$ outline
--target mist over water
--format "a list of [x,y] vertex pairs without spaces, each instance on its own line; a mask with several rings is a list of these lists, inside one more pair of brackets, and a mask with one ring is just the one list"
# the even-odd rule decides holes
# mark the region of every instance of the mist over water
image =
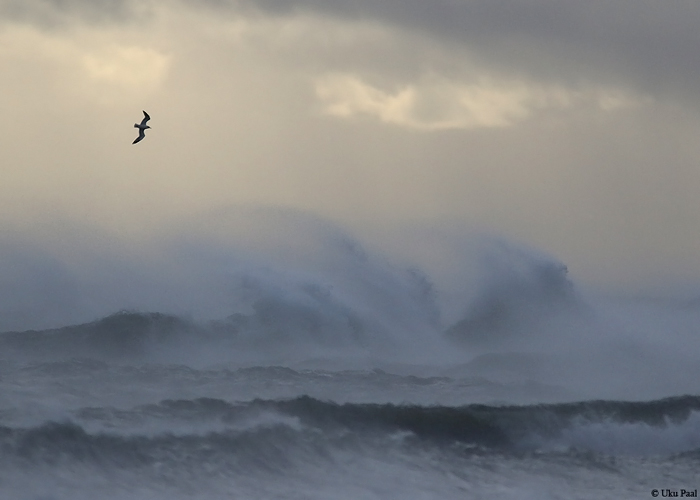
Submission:
[[[106,488],[115,499],[127,496],[209,498],[356,498],[415,497],[415,491],[452,498],[487,498],[496,483],[507,498],[588,498],[593,483],[604,493],[644,494],[672,469],[684,485],[697,464],[700,367],[700,308],[693,297],[654,300],[604,295],[579,285],[562,262],[540,250],[485,233],[433,230],[408,232],[390,242],[363,240],[327,220],[292,211],[239,208],[164,231],[136,244],[94,232],[73,230],[71,239],[39,240],[16,234],[0,243],[0,433],[1,490],[18,498],[84,498]],[[37,487],[30,491],[20,487],[25,470],[34,470]]]
[[404,362],[510,381],[529,380],[560,385],[583,397],[650,398],[697,392],[699,369],[695,361],[700,354],[700,310],[691,299],[651,300],[612,298],[582,290],[569,275],[565,264],[541,252],[498,237],[478,233],[451,235],[434,231],[398,256],[383,252],[372,242],[366,244],[330,222],[302,213],[268,209],[240,209],[193,222],[188,230],[161,233],[139,249],[131,249],[125,243],[79,231],[72,241],[58,243],[11,239],[1,242],[0,327],[3,331],[43,330],[99,321],[117,312],[158,313],[176,318],[172,326],[155,324],[157,328],[187,330],[153,347],[151,355],[161,360],[197,365],[270,359],[285,365],[325,357],[375,365]]

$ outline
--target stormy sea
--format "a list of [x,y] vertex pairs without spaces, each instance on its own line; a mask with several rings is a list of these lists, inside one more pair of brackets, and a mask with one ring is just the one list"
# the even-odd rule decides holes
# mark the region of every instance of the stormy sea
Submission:
[[374,246],[329,223],[311,218],[278,214],[222,224],[204,234],[195,224],[182,235],[161,235],[155,243],[129,246],[77,230],[71,238],[39,241],[18,236],[0,248],[0,498],[24,500],[201,499],[634,499],[693,495],[700,486],[700,305],[692,293],[658,296],[604,293],[580,284],[557,258],[497,236],[450,235],[419,231],[395,245]]

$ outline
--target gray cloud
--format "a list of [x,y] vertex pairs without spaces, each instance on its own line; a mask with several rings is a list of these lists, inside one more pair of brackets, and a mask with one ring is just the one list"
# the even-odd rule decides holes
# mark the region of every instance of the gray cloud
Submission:
[[[611,2],[590,2],[551,0],[507,0],[496,2],[489,0],[439,0],[428,2],[417,0],[357,0],[352,2],[319,0],[245,0],[242,4],[278,15],[310,12],[356,20],[374,20],[411,29],[448,42],[462,45],[489,64],[532,77],[558,80],[573,84],[603,80],[603,83],[631,85],[641,91],[662,97],[669,94],[684,94],[696,88],[700,73],[700,32],[696,29],[700,22],[700,4],[692,0],[680,0],[670,3],[653,0],[618,0]],[[216,5],[227,5],[225,1],[216,1]],[[240,6],[240,1],[227,4]]]
[[134,18],[136,14],[133,3],[129,0],[0,0],[0,21],[22,22],[48,28],[52,28],[78,21],[100,24],[105,23],[118,23],[125,22]]
[[[352,1],[314,0],[183,0],[190,8],[230,10],[234,12],[254,10],[275,16],[315,14],[349,20],[374,21],[414,31],[466,50],[492,68],[533,78],[560,82],[570,85],[594,83],[631,86],[639,91],[663,98],[667,96],[686,97],[696,91],[700,75],[700,35],[696,27],[700,24],[700,4],[694,0],[675,0],[671,3],[654,0],[617,0],[610,2],[584,2],[568,0],[437,0],[427,3],[420,0],[356,0]],[[0,0],[1,18],[54,26],[72,18],[94,23],[127,21],[157,4],[137,5],[127,0]]]

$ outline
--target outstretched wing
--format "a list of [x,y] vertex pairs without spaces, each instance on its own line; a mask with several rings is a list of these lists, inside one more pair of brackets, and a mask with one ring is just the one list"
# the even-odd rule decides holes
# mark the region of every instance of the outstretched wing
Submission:
[[134,144],[135,144],[145,138],[145,133],[143,129],[139,129],[139,136],[131,143]]
[[143,111],[144,117],[140,124],[141,126],[145,126],[150,118],[150,117],[147,112]]

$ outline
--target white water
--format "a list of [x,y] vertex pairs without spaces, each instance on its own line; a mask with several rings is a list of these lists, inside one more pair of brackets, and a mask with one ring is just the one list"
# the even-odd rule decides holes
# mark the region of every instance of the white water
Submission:
[[[429,438],[415,443],[411,428],[384,429],[378,416],[379,434],[353,428],[335,432],[274,407],[275,402],[306,395],[320,402],[433,405],[448,409],[475,403],[491,405],[551,403],[600,399],[631,401],[700,394],[700,309],[691,297],[661,301],[614,299],[582,289],[557,259],[501,239],[472,234],[421,242],[393,253],[366,244],[327,222],[296,214],[263,211],[232,214],[152,239],[138,250],[79,230],[70,241],[39,242],[16,236],[0,242],[0,324],[5,331],[64,327],[99,320],[86,326],[4,336],[0,361],[0,424],[6,433],[0,451],[0,492],[9,498],[52,500],[92,498],[494,498],[647,498],[652,488],[694,489],[700,433],[694,398],[680,403],[684,409],[677,416],[672,403],[659,403],[668,416],[656,423],[645,420],[646,410],[633,409],[632,421],[581,414],[551,435],[541,430],[517,431],[541,421],[524,415],[502,428],[519,435],[506,451],[475,450],[470,443]],[[257,399],[271,402],[265,411],[236,410]],[[106,317],[121,309],[162,313],[155,316],[128,314]],[[566,414],[566,407],[552,407],[555,415]],[[440,431],[440,419],[426,426]],[[200,397],[212,400],[201,409]]]

